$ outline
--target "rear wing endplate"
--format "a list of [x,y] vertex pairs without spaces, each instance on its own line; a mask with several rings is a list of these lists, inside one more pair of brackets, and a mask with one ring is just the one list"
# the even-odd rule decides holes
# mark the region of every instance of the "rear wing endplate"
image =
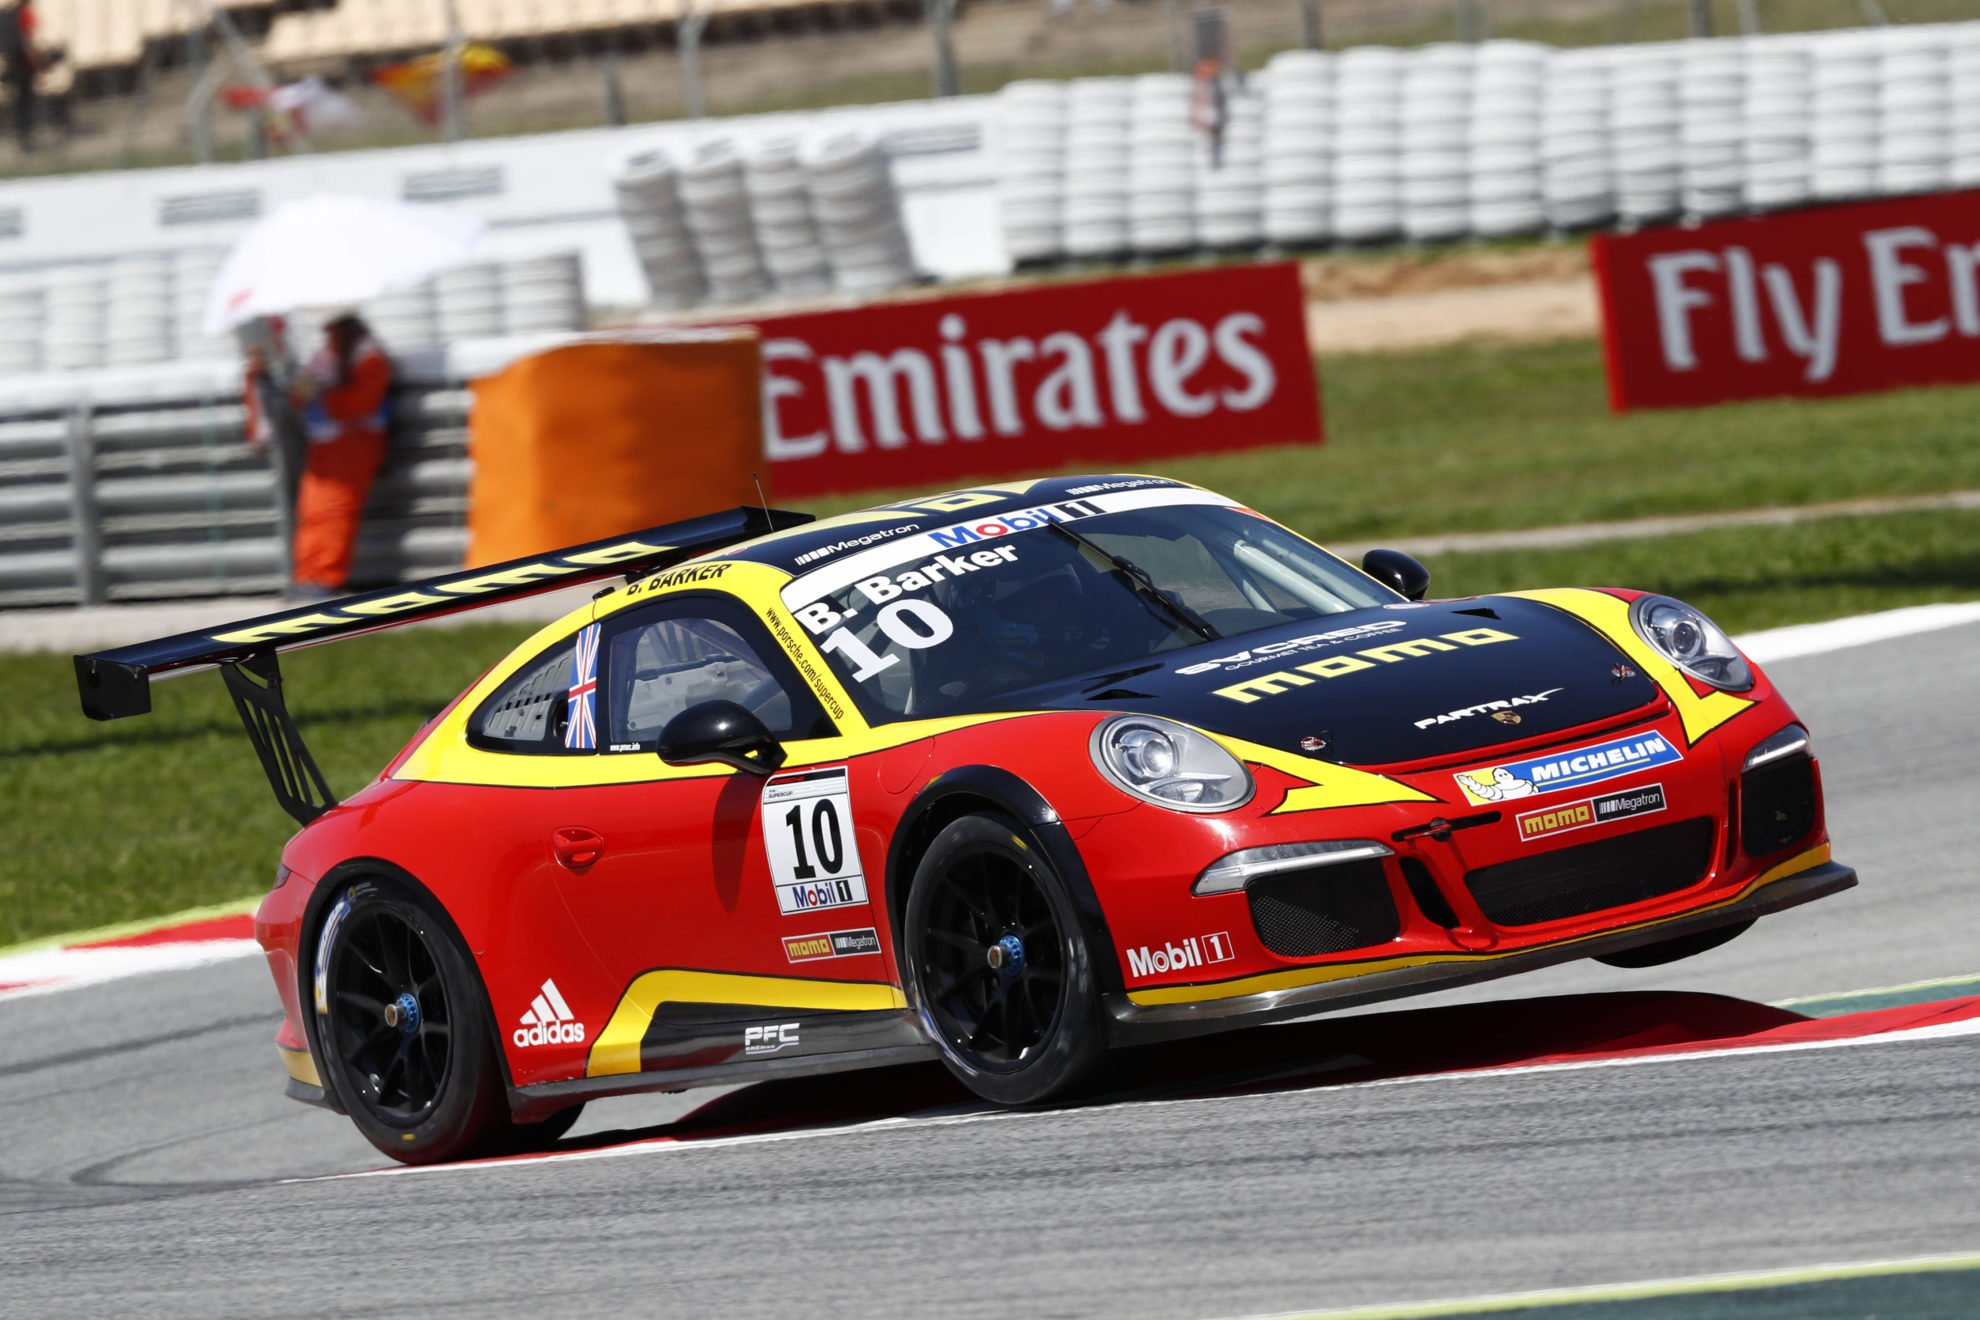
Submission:
[[305,823],[336,804],[286,709],[277,653],[346,638],[613,577],[636,578],[726,546],[813,521],[810,514],[747,506],[535,556],[461,571],[352,596],[301,606],[273,614],[73,658],[82,710],[90,719],[109,720],[149,713],[151,678],[221,667],[231,695],[278,798],[289,813]]

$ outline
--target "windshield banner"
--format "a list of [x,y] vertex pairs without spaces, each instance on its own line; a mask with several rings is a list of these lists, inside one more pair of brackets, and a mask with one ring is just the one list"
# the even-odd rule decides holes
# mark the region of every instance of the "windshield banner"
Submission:
[[1605,352],[1612,409],[1683,407],[1783,395],[1828,396],[1980,379],[1980,190],[1804,209],[1688,227],[1666,226],[1590,239],[1603,308]]
[[1005,292],[969,294],[759,320],[763,340],[766,446],[776,497],[784,499],[889,486],[946,484],[1087,463],[1143,465],[1174,455],[1274,444],[1321,442],[1321,417],[1297,264],[1289,262],[1043,285]]

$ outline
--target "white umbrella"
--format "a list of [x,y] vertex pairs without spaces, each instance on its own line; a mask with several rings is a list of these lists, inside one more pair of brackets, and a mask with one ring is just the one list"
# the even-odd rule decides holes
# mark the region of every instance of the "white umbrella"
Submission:
[[204,332],[216,335],[255,317],[306,308],[352,304],[416,285],[438,272],[469,261],[485,226],[481,220],[458,212],[363,197],[320,195],[286,203],[253,226],[231,250],[207,295]]

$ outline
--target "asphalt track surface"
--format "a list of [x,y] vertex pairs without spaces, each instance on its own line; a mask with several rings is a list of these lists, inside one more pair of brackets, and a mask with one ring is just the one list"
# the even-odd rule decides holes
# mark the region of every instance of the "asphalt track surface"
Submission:
[[[728,1092],[680,1129],[661,1126],[711,1100],[708,1092],[595,1104],[559,1159],[373,1177],[324,1177],[388,1166],[343,1119],[281,1098],[273,988],[257,959],[0,1002],[0,1316],[499,1315],[1218,1317],[1980,1250],[1980,1036],[1351,1084],[1354,1040],[1403,1040],[1418,1072],[1459,1065],[1485,1040],[1533,1047],[1611,1020],[1625,1033],[1664,1018],[1777,1019],[1768,1001],[1980,972],[1980,884],[1970,839],[1980,795],[1980,625],[1771,665],[1819,740],[1838,857],[1860,868],[1861,888],[1763,923],[1729,947],[1664,969],[1631,973],[1582,963],[1339,1021],[1252,1032],[1192,1058],[1141,1059],[1126,1091],[1085,1106],[990,1117],[961,1101],[936,1068]],[[1232,1074],[1286,1073],[1307,1074],[1231,1090]],[[1224,1075],[1208,1089],[1182,1080],[1198,1068]],[[752,1137],[653,1141],[730,1130]]]

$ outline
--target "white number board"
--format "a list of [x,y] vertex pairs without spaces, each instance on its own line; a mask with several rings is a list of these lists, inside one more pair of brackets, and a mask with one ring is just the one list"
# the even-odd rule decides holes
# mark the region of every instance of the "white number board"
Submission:
[[761,798],[761,818],[767,859],[781,913],[789,915],[831,908],[866,905],[868,894],[854,835],[847,767],[839,766],[800,771],[774,777],[767,782]]

